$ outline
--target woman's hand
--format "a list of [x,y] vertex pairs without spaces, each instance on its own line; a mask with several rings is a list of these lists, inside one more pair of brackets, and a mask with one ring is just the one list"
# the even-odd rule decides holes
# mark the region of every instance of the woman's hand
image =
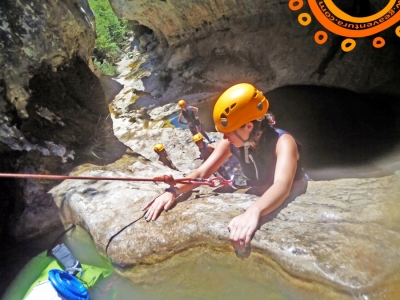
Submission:
[[236,217],[229,223],[228,228],[230,232],[230,240],[234,249],[239,255],[244,253],[249,246],[252,239],[257,229],[259,223],[260,215],[260,209],[253,207],[249,207],[246,212]]
[[169,208],[174,204],[175,200],[175,199],[174,195],[170,192],[164,192],[164,193],[158,196],[148,203],[142,210],[143,211],[148,210],[145,216],[146,221],[152,221],[156,220],[163,210],[168,211]]

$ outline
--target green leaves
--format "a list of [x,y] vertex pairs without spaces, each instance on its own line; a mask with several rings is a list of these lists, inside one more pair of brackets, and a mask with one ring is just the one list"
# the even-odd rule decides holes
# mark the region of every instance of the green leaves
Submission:
[[[109,3],[108,0],[89,0],[89,5],[95,16],[97,37],[95,47],[95,56],[94,63],[96,67],[101,65],[104,67],[99,70],[105,69],[109,70],[112,63],[121,53],[121,48],[124,44],[125,40],[124,40],[127,30],[127,21],[123,19],[119,20],[116,16]],[[116,72],[115,66],[114,68]]]
[[103,62],[98,61],[95,57],[93,61],[93,62],[96,69],[100,70],[102,74],[112,76],[114,76],[118,74],[117,69],[116,67],[106,60],[103,60]]

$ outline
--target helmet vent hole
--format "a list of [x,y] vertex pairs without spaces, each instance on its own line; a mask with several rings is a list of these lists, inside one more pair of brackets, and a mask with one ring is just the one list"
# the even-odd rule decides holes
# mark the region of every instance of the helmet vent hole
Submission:
[[263,108],[262,102],[261,104],[260,102],[257,106],[257,109],[261,111]]
[[221,119],[226,119],[227,117],[228,116],[222,113],[220,116]]
[[253,96],[253,98],[257,98],[258,94],[256,91]]
[[229,114],[230,108],[228,106],[225,110],[226,114]]
[[227,127],[228,123],[228,120],[226,119],[221,119],[221,124],[225,127]]
[[233,109],[236,105],[236,103],[232,104],[230,108]]

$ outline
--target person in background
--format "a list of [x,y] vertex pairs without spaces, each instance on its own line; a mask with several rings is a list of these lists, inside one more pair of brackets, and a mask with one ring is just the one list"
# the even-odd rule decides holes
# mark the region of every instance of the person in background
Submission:
[[174,170],[180,171],[176,168],[176,167],[172,162],[167,153],[163,144],[157,144],[154,146],[154,150],[158,155],[159,156],[158,163],[160,164],[168,167]]
[[[200,152],[200,157],[204,163],[215,149],[215,146],[205,142],[201,133],[200,133],[193,135],[193,140],[198,147]],[[221,176],[225,179],[230,179],[230,177],[228,173],[225,169],[223,165],[217,170],[217,174],[213,174],[217,176],[218,174]]]
[[[221,95],[214,106],[213,117],[217,131],[223,133],[224,137],[217,145],[215,149],[206,161],[198,168],[185,177],[188,178],[207,178],[212,174],[233,154],[240,163],[244,175],[248,178],[247,185],[251,186],[251,192],[259,197],[241,214],[233,218],[227,226],[230,233],[230,241],[236,253],[240,255],[246,252],[255,233],[259,226],[273,217],[284,207],[298,196],[306,192],[308,179],[302,168],[302,162],[301,145],[288,132],[272,127],[267,113],[269,106],[269,102],[263,94],[251,84],[245,83],[240,83],[229,88]],[[147,221],[156,220],[162,211],[171,208],[178,196],[195,188],[197,185],[185,184],[178,184],[173,187],[169,187],[160,195],[148,203],[142,210],[147,210],[145,217]]]
[[[201,123],[198,116],[198,109],[195,107],[191,106],[187,106],[185,100],[180,100],[179,99],[178,104],[182,110],[178,118],[178,123],[186,125],[188,125],[190,130],[193,136],[194,134],[200,133],[211,143],[215,142],[213,139],[209,138],[207,134],[205,133],[203,124],[201,124]],[[182,121],[183,117],[186,121],[186,123]]]

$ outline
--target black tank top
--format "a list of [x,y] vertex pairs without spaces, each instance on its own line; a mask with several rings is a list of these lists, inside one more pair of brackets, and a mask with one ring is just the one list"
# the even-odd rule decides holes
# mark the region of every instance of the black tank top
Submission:
[[[243,174],[249,179],[248,184],[252,186],[264,186],[267,190],[273,183],[276,164],[276,145],[280,137],[285,134],[290,134],[283,130],[275,128],[270,128],[273,130],[267,130],[263,132],[258,144],[257,149],[249,149],[249,163],[245,163],[244,151],[244,147],[238,148],[231,144],[230,149],[231,153],[237,158],[241,166]],[[301,144],[296,141],[300,157],[297,163],[297,167],[294,181],[303,179],[304,173],[302,166]]]
[[197,119],[196,118],[195,113],[188,107],[187,106],[187,110],[182,110],[182,113],[187,122],[191,122],[192,124],[197,126],[200,125],[200,121]]

